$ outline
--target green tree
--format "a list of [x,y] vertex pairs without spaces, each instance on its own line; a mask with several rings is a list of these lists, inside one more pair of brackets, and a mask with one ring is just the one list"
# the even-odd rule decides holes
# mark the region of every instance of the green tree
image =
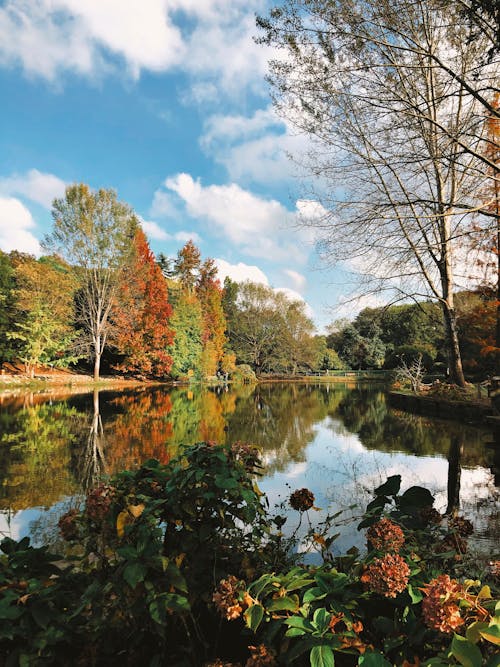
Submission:
[[174,333],[174,339],[168,350],[173,360],[171,373],[174,378],[185,376],[191,377],[200,372],[203,347],[202,337],[203,333],[203,316],[200,303],[195,293],[183,287],[178,281],[171,280],[168,284],[170,301],[173,307],[173,311],[170,321],[170,325]]
[[14,270],[9,255],[0,250],[0,363],[11,359],[13,354],[12,345],[12,340],[7,337],[7,332],[12,330],[13,326],[13,319],[15,304],[14,290],[15,284]]
[[78,357],[75,353],[73,343],[77,334],[72,326],[74,319],[74,295],[76,286],[74,274],[70,267],[52,258],[43,258],[37,261],[32,256],[19,256],[14,263],[16,309],[13,327],[7,334],[8,338],[19,341],[17,355],[25,365],[27,373],[33,377],[36,366],[42,364],[66,366],[77,361]]
[[102,189],[94,192],[84,183],[67,186],[64,198],[54,200],[52,212],[54,223],[53,232],[44,239],[46,246],[53,249],[74,267],[79,283],[77,295],[77,319],[82,329],[82,343],[94,362],[94,380],[99,379],[101,358],[107,345],[111,326],[110,313],[118,290],[120,269],[124,266],[130,253],[132,240],[139,223],[129,205],[118,201],[115,191]]
[[249,364],[256,374],[276,370],[279,358],[283,356],[283,319],[276,306],[276,294],[272,289],[264,285],[250,282],[239,283],[238,292],[237,315],[232,324],[233,328],[232,333],[234,348],[238,362]]

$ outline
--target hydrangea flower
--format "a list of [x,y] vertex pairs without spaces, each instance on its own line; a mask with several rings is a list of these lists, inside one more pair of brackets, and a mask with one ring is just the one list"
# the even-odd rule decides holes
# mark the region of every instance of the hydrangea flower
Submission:
[[369,565],[365,569],[360,579],[367,589],[388,598],[394,598],[399,593],[403,592],[407,586],[410,574],[410,570],[407,564],[403,558],[397,554],[387,554],[382,558],[377,558]]

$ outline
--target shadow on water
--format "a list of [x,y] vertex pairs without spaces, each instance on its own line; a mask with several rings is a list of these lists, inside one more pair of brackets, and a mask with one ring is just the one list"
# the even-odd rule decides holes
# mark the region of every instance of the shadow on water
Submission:
[[[446,495],[446,511],[453,512],[474,501],[474,494],[467,486],[475,473],[480,480],[498,478],[496,449],[487,445],[493,438],[491,431],[448,421],[442,422],[388,409],[383,390],[376,386],[314,385],[285,383],[229,388],[144,388],[119,392],[103,391],[62,397],[31,394],[0,399],[0,509],[4,516],[0,529],[5,531],[5,516],[10,518],[9,529],[25,534],[35,516],[29,508],[49,508],[84,493],[102,477],[153,458],[166,462],[178,453],[180,444],[191,444],[203,440],[224,443],[238,441],[255,443],[262,448],[267,471],[261,485],[272,493],[286,483],[297,487],[307,484],[328,500],[326,491],[321,492],[320,467],[326,482],[335,478],[342,456],[357,456],[363,460],[362,473],[367,476],[376,455],[390,471],[397,464],[415,468],[414,460],[427,460],[444,474],[440,483]],[[491,512],[484,517],[484,530],[498,530],[498,521]],[[348,480],[343,482],[344,490],[356,487]],[[487,498],[476,498],[477,503],[489,504]],[[19,522],[11,520],[20,512]],[[467,484],[463,488],[464,470]]]

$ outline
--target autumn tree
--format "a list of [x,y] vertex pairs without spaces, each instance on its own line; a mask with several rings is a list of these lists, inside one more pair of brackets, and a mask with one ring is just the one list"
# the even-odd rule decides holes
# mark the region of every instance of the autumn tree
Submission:
[[201,255],[199,250],[191,239],[178,252],[174,265],[174,274],[185,289],[193,290],[195,286],[201,262]]
[[169,325],[172,309],[168,301],[167,284],[151,250],[142,228],[137,227],[132,245],[132,251],[126,264],[121,268],[117,292],[111,318],[113,325],[113,344],[124,358],[118,366],[121,371],[161,377],[168,375],[172,365],[172,359],[167,350],[172,343],[174,334]]
[[482,150],[486,126],[477,119],[492,106],[490,93],[498,83],[498,62],[484,63],[485,38],[471,40],[467,22],[449,21],[449,10],[435,0],[370,0],[363,2],[289,0],[258,21],[265,32],[264,41],[287,51],[287,57],[271,63],[271,78],[276,109],[313,140],[313,148],[305,163],[313,176],[320,176],[328,185],[314,195],[322,204],[324,214],[304,222],[318,229],[323,255],[331,263],[348,260],[350,268],[363,278],[365,290],[385,291],[395,298],[432,298],[441,305],[451,381],[464,385],[454,299],[459,272],[460,246],[469,227],[468,218],[482,208],[477,195],[488,179],[487,166],[491,163]]
[[15,298],[14,293],[15,282],[14,271],[9,255],[0,250],[0,363],[11,359],[13,351],[12,348],[12,341],[7,336],[7,332],[11,331],[13,327],[13,319]]
[[201,362],[203,375],[207,377],[214,376],[222,366],[224,357],[227,340],[225,334],[227,326],[223,308],[223,291],[217,276],[217,268],[213,259],[209,258],[201,264],[196,284],[196,293],[200,302],[203,319],[203,326],[202,339],[203,349]]
[[115,191],[102,189],[94,192],[85,184],[74,184],[66,188],[65,197],[53,201],[52,215],[54,223],[53,232],[45,238],[45,245],[54,250],[73,267],[78,279],[79,287],[77,293],[77,319],[82,331],[81,345],[93,359],[95,380],[99,379],[101,358],[107,345],[111,326],[110,319],[111,310],[117,295],[121,270],[128,260],[134,235],[138,226],[136,216],[128,205],[118,200]]
[[73,345],[76,333],[73,327],[74,317],[74,296],[76,285],[74,273],[70,267],[54,258],[43,258],[39,260],[27,255],[18,255],[14,261],[14,273],[16,286],[14,290],[15,308],[13,316],[14,322],[11,330],[7,332],[7,337],[18,342],[16,356],[25,364],[26,370],[33,378],[36,365],[50,365],[64,367],[79,360]]

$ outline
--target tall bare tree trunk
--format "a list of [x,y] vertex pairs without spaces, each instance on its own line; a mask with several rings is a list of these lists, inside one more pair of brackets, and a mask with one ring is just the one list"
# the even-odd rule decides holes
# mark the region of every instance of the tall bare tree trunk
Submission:
[[459,343],[455,309],[446,302],[442,302],[442,307],[447,345],[449,376],[451,382],[461,387],[465,387],[465,380],[463,372]]

